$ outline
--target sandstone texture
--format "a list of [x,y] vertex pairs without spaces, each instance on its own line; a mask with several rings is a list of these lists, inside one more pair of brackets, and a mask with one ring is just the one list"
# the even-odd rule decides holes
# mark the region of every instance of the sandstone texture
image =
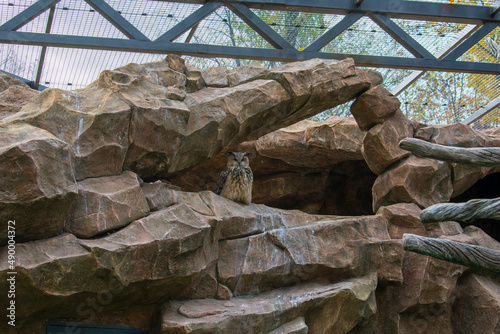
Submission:
[[137,176],[132,172],[126,171],[118,176],[113,176],[97,178],[89,178],[82,181],[78,182],[78,196],[73,202],[66,225],[65,231],[73,234],[78,237],[87,238],[95,236],[107,231],[128,225],[131,222],[146,215],[149,211],[149,207],[142,192]]
[[[500,278],[404,250],[401,241],[404,233],[453,240],[500,250],[500,243],[478,227],[452,222],[422,224],[419,213],[430,205],[483,192],[478,183],[496,179],[499,169],[479,168],[421,158],[401,149],[397,143],[408,136],[446,145],[473,147],[500,146],[499,130],[477,131],[463,125],[429,126],[408,120],[401,111],[399,100],[382,87],[379,73],[355,68],[353,61],[309,60],[268,69],[256,63],[234,68],[196,69],[180,57],[169,55],[163,62],[134,64],[102,72],[98,79],[82,91],[48,89],[40,93],[33,92],[11,77],[0,77],[0,98],[7,91],[23,100],[0,117],[0,291],[9,291],[11,272],[15,272],[16,328],[0,323],[1,333],[44,333],[46,321],[129,326],[155,333],[376,333],[492,333],[500,331]],[[253,202],[248,205],[236,203],[212,192],[229,151],[248,151],[254,176]],[[353,99],[352,118],[331,117],[324,122],[307,121],[308,117]],[[9,301],[3,297],[0,305],[6,310]],[[15,240],[15,261],[11,256]]]
[[[245,151],[250,152],[251,165],[254,175],[253,202],[265,204],[285,209],[297,209],[310,213],[346,215],[372,214],[371,187],[376,177],[369,169],[363,160],[362,145],[365,132],[359,130],[353,118],[344,118],[332,116],[324,122],[305,120],[265,135],[254,141],[245,142],[230,147],[228,151]],[[196,167],[173,178],[172,182],[183,189],[191,191],[215,190],[217,178],[224,165],[227,153],[224,151]]]
[[74,173],[72,151],[68,144],[45,131],[27,124],[7,124],[0,126],[0,176],[0,218],[3,222],[0,226],[0,245],[4,246],[7,242],[7,221],[15,221],[16,242],[21,242],[51,237],[60,234],[63,230],[65,217],[78,191]]
[[[249,297],[237,297],[228,302],[207,299],[181,302],[171,302],[166,305],[162,315],[162,322],[161,333],[198,332],[223,333],[261,332],[273,334],[280,333],[319,333],[348,332],[359,322],[372,316],[376,310],[374,289],[376,285],[374,277],[363,277],[334,284],[307,283],[289,288],[283,288]],[[284,323],[280,327],[276,328],[276,323]],[[328,322],[323,321],[326,317],[330,318]],[[303,312],[309,308],[310,312]]]
[[396,98],[381,86],[376,86],[362,94],[351,106],[351,111],[360,129],[368,131],[363,141],[362,149],[363,157],[372,172],[378,176],[372,189],[373,199],[373,210],[377,211],[380,207],[401,203],[415,203],[421,208],[447,201],[462,194],[479,180],[492,173],[498,172],[491,168],[482,168],[460,164],[455,164],[417,157],[399,147],[399,141],[405,138],[416,138],[443,145],[462,147],[481,147],[494,146],[497,132],[490,130],[482,132],[476,131],[464,124],[429,126],[408,120],[399,109],[399,104]]
[[[325,110],[353,99],[371,87],[381,83],[381,77],[376,72],[356,69],[352,60],[337,61],[316,59],[296,64],[285,65],[269,70],[250,65],[232,70],[229,75],[226,68],[214,68],[199,72],[199,82],[193,78],[198,73],[177,56],[169,56],[163,61],[141,65],[131,64],[112,71],[104,71],[96,81],[83,90],[71,92],[54,89],[45,90],[23,107],[21,111],[4,119],[8,123],[27,123],[48,131],[71,146],[75,156],[75,170],[77,180],[93,177],[116,175],[121,173],[122,168],[132,170],[144,179],[167,178],[201,163],[229,146],[250,139],[256,139],[269,132],[295,123]],[[192,78],[192,84],[188,85],[188,76]]]
[[20,80],[12,76],[6,74],[0,73],[0,120],[3,118],[16,113],[34,97],[38,94],[38,91],[32,89],[26,84]]
[[[72,304],[106,292],[114,303],[99,305],[109,311],[117,304],[152,303],[187,298],[216,298],[219,286],[225,286],[234,297],[257,293],[263,305],[267,305],[266,298],[274,301],[275,307],[283,312],[282,319],[273,324],[268,324],[270,331],[285,324],[309,310],[316,326],[334,326],[335,323],[321,323],[335,309],[345,312],[339,303],[357,304],[358,311],[338,316],[338,321],[348,330],[375,312],[374,291],[377,284],[394,284],[402,280],[401,268],[402,254],[400,242],[391,240],[387,232],[385,218],[381,216],[339,217],[306,214],[300,211],[280,210],[257,204],[247,206],[232,202],[211,192],[187,193],[164,186],[161,191],[154,190],[155,184],[144,184],[146,198],[153,199],[162,193],[165,200],[163,208],[135,221],[124,228],[105,237],[89,240],[66,234],[51,238],[17,245],[16,257],[18,300],[30,300],[33,295],[44,303],[33,303],[17,309],[17,316],[30,322],[48,315],[61,318],[75,316]],[[187,304],[179,314],[196,319],[211,315],[212,310],[206,314],[198,308]],[[273,299],[281,292],[263,293],[294,284],[287,302]],[[3,248],[0,256],[2,273],[6,271],[7,248]],[[273,315],[267,307],[256,305],[255,312],[248,321],[259,316],[259,308]],[[326,305],[323,316],[314,311],[322,305]],[[43,279],[43,273],[50,273],[50,279]],[[163,320],[163,328],[168,328],[168,320]],[[234,322],[242,321],[236,313]],[[308,297],[301,296],[301,291],[307,292]],[[352,278],[352,282],[343,281]]]

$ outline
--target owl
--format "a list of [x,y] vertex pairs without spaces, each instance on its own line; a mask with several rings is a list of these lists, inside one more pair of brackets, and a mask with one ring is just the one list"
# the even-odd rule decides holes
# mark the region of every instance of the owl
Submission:
[[228,156],[225,169],[220,174],[217,184],[217,188],[215,192],[217,194],[232,200],[236,202],[240,202],[246,204],[251,204],[252,194],[253,173],[249,165],[248,152],[228,152],[229,156]]

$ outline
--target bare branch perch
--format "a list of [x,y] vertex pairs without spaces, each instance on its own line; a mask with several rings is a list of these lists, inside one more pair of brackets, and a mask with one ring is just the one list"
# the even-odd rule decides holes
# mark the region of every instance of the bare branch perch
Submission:
[[430,143],[416,138],[406,138],[399,142],[400,148],[410,151],[416,155],[422,157],[458,163],[464,163],[472,165],[488,167],[500,167],[500,148],[495,147],[477,148],[460,148]]
[[487,248],[448,240],[423,237],[411,234],[404,234],[402,243],[405,250],[410,251],[429,256],[442,260],[461,265],[467,266],[473,268],[490,272],[496,274],[500,274],[500,251],[493,250]]
[[423,210],[420,214],[420,218],[423,223],[428,223],[448,221],[453,221],[472,222],[478,219],[491,219],[500,220],[500,197],[493,199],[474,199],[464,203],[442,203],[433,205]]

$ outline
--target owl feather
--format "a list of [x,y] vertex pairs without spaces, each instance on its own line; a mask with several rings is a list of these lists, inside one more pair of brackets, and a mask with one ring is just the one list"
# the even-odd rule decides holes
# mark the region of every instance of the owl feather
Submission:
[[237,202],[248,204],[251,202],[251,197],[253,178],[253,174],[249,165],[248,152],[228,152],[229,156],[226,163],[226,166],[219,176],[215,193],[222,196]]

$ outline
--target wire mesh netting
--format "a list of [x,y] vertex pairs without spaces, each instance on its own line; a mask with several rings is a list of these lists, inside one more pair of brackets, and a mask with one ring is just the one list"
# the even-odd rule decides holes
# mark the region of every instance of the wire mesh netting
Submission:
[[[384,77],[384,87],[398,94],[403,112],[410,118],[429,124],[442,124],[459,122],[496,100],[500,94],[500,75],[434,72],[425,72],[386,68],[376,68]],[[142,63],[160,60],[166,55],[111,51],[47,47],[39,84],[49,87],[68,89],[81,89],[98,78],[100,72],[106,69],[113,69],[131,63]],[[274,47],[227,7],[222,6],[174,40],[175,43],[189,43],[270,49]],[[200,8],[199,4],[164,1],[132,1],[104,0],[114,9],[147,37],[153,41]],[[320,52],[411,58],[415,57],[368,17],[363,17],[322,48]],[[303,50],[343,19],[344,15],[251,9],[253,13],[299,51]],[[124,39],[128,38],[83,0],[62,0],[56,4],[50,33],[57,34]],[[392,19],[398,26],[437,58],[442,58],[462,41],[477,30],[479,26],[456,23]],[[0,44],[0,69],[32,81],[36,78],[42,47],[22,45]],[[498,63],[500,59],[500,29],[498,27],[460,57],[459,61],[487,63]],[[186,61],[201,69],[216,66],[236,67],[253,62],[246,59],[186,57]],[[0,25],[33,4],[36,0],[20,0],[16,1],[0,0]],[[49,15],[47,10],[18,30],[24,32],[45,33]],[[497,107],[473,124],[476,128],[497,127],[500,119],[500,108]],[[321,120],[333,115],[349,116],[349,103],[318,115],[316,119]],[[495,1],[459,0],[428,0],[433,2],[491,6]],[[261,61],[266,67],[271,68],[283,64],[275,61]],[[398,6],[398,1],[392,1],[388,6]]]

